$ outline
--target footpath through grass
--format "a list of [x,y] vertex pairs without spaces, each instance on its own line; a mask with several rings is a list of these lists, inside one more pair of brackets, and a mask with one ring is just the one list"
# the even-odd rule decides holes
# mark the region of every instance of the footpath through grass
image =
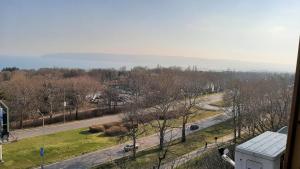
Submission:
[[[106,136],[102,133],[92,134],[88,132],[88,128],[82,128],[80,129],[72,130],[48,135],[35,137],[31,138],[23,139],[19,141],[3,145],[3,156],[5,163],[0,164],[0,168],[6,169],[15,168],[28,168],[38,166],[40,165],[41,159],[39,154],[39,150],[41,146],[45,145],[45,163],[52,163],[73,157],[81,155],[85,153],[91,152],[102,149],[107,148],[120,143],[118,137],[110,137]],[[219,114],[219,112],[207,111],[199,111],[191,118],[191,122],[197,121],[202,119]],[[156,132],[151,127],[151,125],[146,126],[148,131],[147,135],[153,134]],[[175,119],[171,121],[173,121],[174,125],[180,126],[181,122],[181,119]],[[129,139],[124,139],[123,142],[128,140]]]
[[[166,159],[162,162],[165,163],[171,161],[177,157],[181,156],[195,150],[204,146],[206,141],[209,142],[214,142],[214,137],[221,137],[232,133],[232,122],[233,121],[229,120],[213,126],[212,126],[202,130],[198,131],[187,136],[187,141],[181,144],[180,139],[175,140],[170,147]],[[137,160],[123,159],[119,160],[98,166],[96,169],[118,168],[116,167],[120,165],[124,167],[132,169],[146,168],[150,168],[157,163],[158,155],[158,146],[150,149],[143,151],[137,153]]]

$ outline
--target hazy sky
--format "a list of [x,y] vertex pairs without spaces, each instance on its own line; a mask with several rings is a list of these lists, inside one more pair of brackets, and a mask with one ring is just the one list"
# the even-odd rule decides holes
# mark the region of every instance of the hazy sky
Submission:
[[75,53],[79,52],[132,54],[178,56],[223,59],[233,59],[250,61],[294,64],[296,60],[298,42],[300,31],[300,0],[283,0],[0,0],[0,55],[38,56],[51,53],[71,52]]

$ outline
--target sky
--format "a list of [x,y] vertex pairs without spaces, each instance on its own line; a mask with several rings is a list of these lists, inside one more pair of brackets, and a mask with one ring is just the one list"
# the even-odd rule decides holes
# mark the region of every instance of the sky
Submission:
[[224,59],[279,64],[295,65],[298,47],[300,31],[300,0],[294,0],[121,0],[11,0],[0,0],[0,59],[4,56],[15,56],[24,57],[29,56],[38,57],[58,53],[103,53],[132,55],[145,57],[153,55],[171,57],[176,56],[191,57],[207,59]]

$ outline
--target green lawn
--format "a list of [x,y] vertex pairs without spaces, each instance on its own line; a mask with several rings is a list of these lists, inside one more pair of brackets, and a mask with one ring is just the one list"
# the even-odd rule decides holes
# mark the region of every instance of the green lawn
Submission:
[[[205,143],[205,141],[212,142],[214,141],[214,137],[221,137],[229,134],[232,133],[232,122],[233,121],[229,120],[224,122],[210,127],[196,132],[187,136],[187,142],[181,144],[179,139],[174,141],[166,158],[165,162],[169,161],[192,151],[199,148],[203,147]],[[115,168],[119,163],[126,166],[126,168],[136,169],[141,168],[145,168],[150,167],[156,164],[158,149],[157,151],[157,147],[151,149],[140,152],[137,155],[137,159],[133,161],[134,160],[126,160],[124,163],[124,160],[118,160],[113,163],[108,163],[97,167],[95,168],[100,169]]]
[[222,100],[215,102],[210,104],[210,105],[220,107],[225,107],[225,102]]
[[85,129],[80,129],[53,134],[44,136],[40,136],[32,138],[25,139],[12,143],[3,145],[3,156],[5,163],[0,164],[0,169],[11,168],[28,168],[39,165],[41,160],[39,154],[39,150],[43,143],[45,144],[45,162],[48,163],[54,162],[89,152],[99,149],[102,149],[117,144],[118,142],[116,138],[108,137],[102,135],[96,134],[89,134],[86,127]]
[[[86,153],[105,148],[118,144],[119,142],[117,137],[108,137],[101,134],[91,134],[87,132],[88,128],[83,128],[54,134],[24,139],[17,142],[10,143],[3,146],[3,156],[5,163],[0,164],[0,168],[28,168],[39,165],[41,160],[39,154],[39,150],[43,143],[45,144],[45,163],[51,163],[56,162]],[[191,116],[190,122],[197,121],[217,114],[220,112],[206,111],[198,111],[192,118]],[[155,132],[151,127],[151,125],[147,125],[146,128],[149,131],[144,135],[154,134]],[[176,119],[171,121],[178,127],[181,123],[181,119]],[[128,140],[128,138],[123,140],[124,141]]]
[[[206,118],[214,116],[220,114],[220,112],[216,111],[209,111],[201,110],[197,109],[193,115],[191,115],[188,121],[188,123],[192,123]],[[147,125],[143,126],[147,132],[140,136],[141,137],[142,137],[149,135],[154,134],[159,131],[157,131],[153,128],[151,124],[145,124]],[[179,119],[174,119],[169,121],[173,127],[180,127],[182,124],[182,118],[177,118]],[[152,122],[154,125],[158,122]]]

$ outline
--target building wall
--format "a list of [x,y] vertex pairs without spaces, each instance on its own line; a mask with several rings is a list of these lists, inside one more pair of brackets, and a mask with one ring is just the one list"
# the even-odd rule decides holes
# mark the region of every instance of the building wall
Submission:
[[[252,156],[236,151],[235,154],[235,161],[236,165],[235,169],[249,169],[249,167],[252,163],[253,168],[250,169],[253,169],[280,169],[280,158],[278,158],[274,161],[268,160],[263,158]],[[260,163],[262,168],[261,168],[260,168]],[[248,164],[249,166],[246,165]]]
[[[299,161],[300,157],[300,124],[299,122],[296,129],[296,131],[295,144],[293,148],[294,149],[292,157],[293,159],[292,163],[293,169],[295,168],[296,169],[300,169],[300,159]],[[299,121],[300,123],[300,115],[299,117]]]

